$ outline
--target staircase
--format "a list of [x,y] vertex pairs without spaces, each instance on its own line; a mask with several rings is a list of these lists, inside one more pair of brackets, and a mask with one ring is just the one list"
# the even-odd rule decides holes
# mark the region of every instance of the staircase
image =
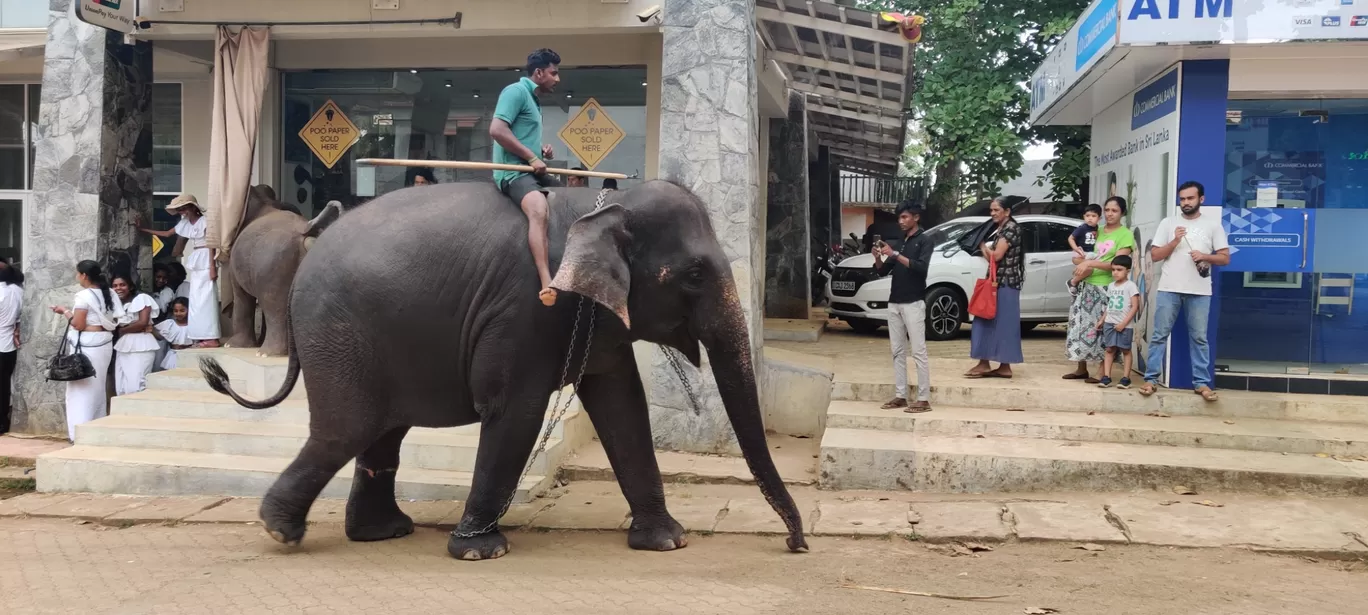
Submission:
[[[933,412],[920,415],[879,409],[879,403],[893,396],[892,385],[838,376],[821,443],[819,474],[822,487],[838,489],[888,489],[966,493],[995,492],[1168,490],[1181,485],[1201,492],[1226,491],[1269,494],[1368,495],[1368,407],[1361,398],[1222,391],[1219,402],[1209,404],[1188,391],[1161,391],[1154,397],[1060,380],[1049,366],[1020,366],[1014,380],[967,380],[959,377],[972,363],[933,361]],[[1020,372],[1039,372],[1035,379]]]
[[[236,390],[251,398],[264,398],[276,392],[287,371],[285,358],[261,358],[248,348],[181,351],[180,362],[187,367],[151,374],[146,392],[112,398],[110,415],[77,427],[75,446],[39,457],[37,489],[46,492],[87,492],[117,494],[261,496],[293,459],[307,439],[309,412],[302,378],[288,399],[276,407],[250,411],[210,389],[196,368],[200,355],[215,356],[228,372]],[[478,424],[454,428],[413,428],[404,440],[396,485],[397,498],[420,500],[463,500],[469,491],[480,432]],[[592,438],[592,427],[576,401],[555,429],[545,451],[533,460],[528,475],[517,489],[515,502],[525,502],[550,487],[561,461],[576,447]],[[344,498],[349,494],[353,468],[351,462],[330,481],[321,497]]]

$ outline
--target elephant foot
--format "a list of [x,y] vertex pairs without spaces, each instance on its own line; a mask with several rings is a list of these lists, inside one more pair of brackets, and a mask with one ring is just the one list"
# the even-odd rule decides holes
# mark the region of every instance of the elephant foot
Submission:
[[261,346],[258,350],[258,356],[269,357],[279,357],[288,355],[288,350],[285,343],[278,344],[268,344]]
[[256,346],[255,339],[251,336],[234,335],[227,340],[224,344],[225,347],[232,348],[251,348]]
[[259,514],[264,526],[265,531],[277,542],[290,546],[299,546],[305,534],[307,525],[304,518],[294,519],[292,515],[284,514],[271,504],[269,499],[264,501]]
[[457,559],[471,561],[494,559],[507,555],[510,547],[506,537],[496,529],[489,532],[471,537],[458,537],[454,531],[449,539],[447,550],[450,555]]
[[395,506],[393,512],[365,514],[361,513],[354,514],[349,509],[347,517],[345,531],[348,538],[353,541],[377,541],[403,537],[413,533],[415,528],[412,519],[401,511]]
[[650,522],[643,521],[640,525],[634,518],[628,534],[628,544],[631,549],[638,550],[670,551],[688,546],[684,528],[672,518],[667,516],[662,521]]

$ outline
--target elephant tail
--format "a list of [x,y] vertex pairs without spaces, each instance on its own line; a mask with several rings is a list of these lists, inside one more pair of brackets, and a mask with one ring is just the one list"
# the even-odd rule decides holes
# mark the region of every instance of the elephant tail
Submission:
[[272,397],[259,401],[248,400],[232,389],[229,376],[226,371],[215,359],[208,357],[202,357],[200,361],[200,369],[206,381],[212,389],[219,393],[230,397],[241,406],[251,409],[258,410],[273,407],[285,400],[295,387],[301,372],[299,362],[292,351],[288,361],[288,371],[285,379],[280,388]]
[[[279,389],[272,397],[259,401],[253,401],[246,399],[232,389],[229,376],[222,366],[212,357],[201,357],[200,362],[201,372],[209,386],[218,393],[229,396],[238,404],[249,409],[258,410],[276,406],[286,399],[298,382],[301,371],[294,340],[293,327],[289,326],[292,301],[288,301],[286,315],[288,364],[286,376]],[[292,284],[290,292],[292,298],[294,288]]]

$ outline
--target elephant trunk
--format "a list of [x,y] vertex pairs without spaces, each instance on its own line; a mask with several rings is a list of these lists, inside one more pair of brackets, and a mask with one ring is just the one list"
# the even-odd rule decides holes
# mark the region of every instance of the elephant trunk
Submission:
[[800,512],[787,490],[769,453],[758,396],[748,332],[743,312],[733,284],[728,282],[729,287],[721,296],[718,315],[701,339],[708,352],[721,398],[747,464],[762,494],[784,522],[788,530],[787,547],[793,551],[806,551],[808,547],[804,537]]

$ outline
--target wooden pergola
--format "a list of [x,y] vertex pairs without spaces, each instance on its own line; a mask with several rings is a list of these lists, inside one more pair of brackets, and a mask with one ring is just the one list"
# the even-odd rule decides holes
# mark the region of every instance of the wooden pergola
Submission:
[[820,143],[846,168],[893,176],[902,152],[906,126],[904,111],[911,93],[912,45],[899,34],[895,24],[882,21],[879,14],[825,0],[757,0],[755,12],[757,29],[769,59],[777,62],[788,78],[790,87],[807,95],[808,123]]

